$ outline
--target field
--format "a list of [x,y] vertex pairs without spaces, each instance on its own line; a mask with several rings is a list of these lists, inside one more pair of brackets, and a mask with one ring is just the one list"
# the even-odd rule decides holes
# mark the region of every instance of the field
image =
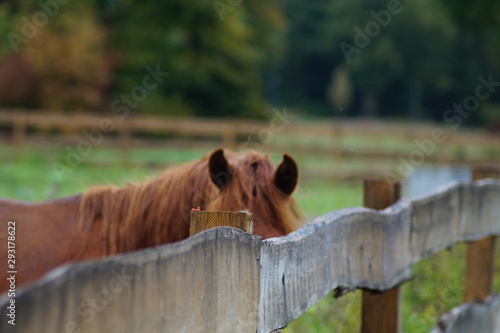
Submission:
[[[199,158],[207,151],[195,150],[190,151],[136,150],[130,152],[132,159],[146,161],[140,166],[129,166],[114,162],[120,159],[119,152],[112,149],[96,149],[88,156],[76,165],[58,176],[53,167],[55,162],[64,163],[67,154],[65,150],[57,148],[33,149],[27,148],[21,153],[9,147],[0,147],[0,196],[27,201],[37,201],[61,197],[81,192],[89,186],[97,184],[116,184],[123,185],[130,181],[141,181],[159,172],[159,168],[150,166],[151,161],[172,165]],[[463,277],[466,245],[459,245],[453,249],[441,252],[415,266],[413,272],[416,276],[414,280],[405,284],[402,289],[402,318],[403,332],[429,332],[441,315],[461,303],[463,291]],[[337,299],[330,295],[291,324],[283,332],[360,332],[360,290]],[[294,196],[308,219],[330,211],[362,204],[362,181],[343,182],[339,181],[303,180]],[[499,260],[497,267],[497,278],[495,282],[495,291],[500,291]],[[271,156],[277,163],[281,156]]]

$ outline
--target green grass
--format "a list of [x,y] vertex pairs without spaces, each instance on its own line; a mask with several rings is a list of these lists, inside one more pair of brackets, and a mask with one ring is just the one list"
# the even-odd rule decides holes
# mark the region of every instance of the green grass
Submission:
[[362,181],[342,182],[311,180],[300,183],[297,191],[294,196],[298,204],[309,219],[325,214],[331,211],[349,207],[358,206],[362,205]]
[[[454,249],[442,251],[414,265],[413,272],[415,279],[402,285],[402,301],[401,312],[403,332],[420,333],[428,333],[435,326],[442,315],[463,302],[466,244],[458,244]],[[330,294],[285,328],[283,333],[324,332],[360,332],[361,306],[361,291],[356,291],[336,299]],[[500,247],[497,252],[497,266],[494,292],[500,292]]]
[[[151,162],[163,162],[167,164],[176,164],[200,158],[205,152],[201,151],[164,151],[159,149],[131,151],[131,160],[144,162],[143,167],[124,166],[119,163],[121,153],[111,149],[96,149],[60,180],[52,168],[52,162],[63,163],[67,154],[59,149],[46,149],[40,150],[26,149],[23,154],[18,154],[9,147],[0,147],[0,196],[27,201],[37,201],[66,196],[84,191],[88,186],[98,184],[124,184],[128,181],[140,181],[157,174],[160,170],[146,166]],[[463,302],[463,278],[466,246],[462,244],[449,251],[443,251],[415,265],[413,269],[416,278],[402,286],[402,320],[403,332],[417,333],[430,331],[441,315]],[[287,333],[304,332],[360,332],[360,290],[336,299],[330,294],[292,323],[283,331]],[[362,181],[348,182],[320,181],[301,181],[295,197],[306,216],[310,219],[334,210],[362,205]],[[499,252],[495,285],[496,292],[500,291],[500,254]],[[276,163],[280,160],[281,156],[272,156]],[[105,166],[99,166],[100,161]],[[320,160],[320,164],[327,163]]]

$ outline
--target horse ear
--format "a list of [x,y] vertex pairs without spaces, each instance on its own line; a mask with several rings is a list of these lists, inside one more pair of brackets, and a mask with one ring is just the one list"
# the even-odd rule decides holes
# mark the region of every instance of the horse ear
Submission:
[[291,195],[295,188],[297,184],[298,180],[298,169],[297,165],[293,159],[287,154],[283,154],[283,160],[276,170],[273,181],[274,181],[275,186],[287,195]]
[[218,149],[211,154],[209,161],[209,171],[211,179],[217,187],[221,189],[227,186],[230,182],[232,178],[231,169],[229,164],[224,155],[223,149]]

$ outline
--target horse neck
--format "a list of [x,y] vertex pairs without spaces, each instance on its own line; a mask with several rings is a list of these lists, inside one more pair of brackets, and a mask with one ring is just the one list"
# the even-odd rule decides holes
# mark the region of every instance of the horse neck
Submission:
[[68,261],[102,257],[106,254],[105,251],[104,243],[99,235],[100,229],[100,224],[98,220],[90,230],[90,233],[82,232],[82,227],[79,223],[80,219],[80,208],[82,197],[80,194],[62,198],[34,204],[32,206],[33,211],[38,213],[41,219],[35,219],[37,226],[43,228],[47,231],[52,230],[53,235],[58,235],[59,241],[63,244],[62,249],[66,255],[60,257]]
[[82,227],[79,223],[80,217],[80,213],[81,195],[71,196],[39,203],[33,205],[33,209],[39,213],[43,220],[37,222],[43,224],[43,228],[57,229],[57,231],[53,231],[55,235],[61,235],[62,241],[65,245],[66,259],[71,260],[78,260],[101,257],[105,255],[104,244],[100,238],[96,237],[99,231],[100,224],[99,221],[90,229],[90,233],[82,232]]
[[[96,258],[104,255],[104,247],[97,242],[87,245],[87,235],[81,232],[78,228],[80,196],[73,196],[39,203],[31,203],[9,200],[0,200],[0,224],[3,230],[7,230],[7,221],[15,221],[16,233],[16,257],[23,266],[23,270],[19,272],[18,281],[22,284],[35,280],[52,269],[68,262],[91,258]],[[2,252],[0,258],[3,262]],[[0,285],[0,289],[4,286]]]

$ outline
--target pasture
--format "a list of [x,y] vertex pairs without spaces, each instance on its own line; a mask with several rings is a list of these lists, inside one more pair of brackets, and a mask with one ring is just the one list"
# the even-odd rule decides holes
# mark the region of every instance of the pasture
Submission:
[[0,260],[5,266],[0,274],[0,317],[12,319],[0,323],[0,332],[150,333],[163,331],[188,332],[324,333],[329,332],[396,333],[443,333],[500,332],[500,57],[500,1],[429,1],[355,0],[210,2],[180,1],[0,1],[0,30],[5,37],[0,43],[0,248]]
[[[141,150],[130,152],[131,157],[145,162],[140,166],[130,166],[108,163],[118,157],[115,151],[108,149],[96,149],[92,154],[92,159],[83,162],[64,177],[62,181],[58,180],[50,165],[54,161],[62,161],[65,156],[65,151],[57,148],[40,150],[26,149],[22,155],[15,156],[13,148],[3,147],[0,151],[0,156],[3,162],[0,172],[0,196],[29,201],[35,201],[60,197],[81,192],[87,187],[98,183],[122,185],[131,180],[143,180],[159,171],[157,164],[148,168],[148,161],[155,160],[171,165],[199,158],[205,151],[183,151]],[[465,261],[465,245],[461,245],[435,255],[414,266],[415,279],[402,287],[403,300],[402,304],[403,332],[428,332],[436,323],[440,315],[461,303],[463,298],[463,276]],[[358,332],[360,324],[360,292],[356,291],[338,299],[330,295],[290,325],[284,332]],[[326,181],[307,179],[300,182],[295,197],[299,205],[309,219],[327,212],[347,207],[362,206],[362,181]],[[500,272],[496,272],[495,291],[500,291]],[[276,164],[281,156],[273,156]]]

